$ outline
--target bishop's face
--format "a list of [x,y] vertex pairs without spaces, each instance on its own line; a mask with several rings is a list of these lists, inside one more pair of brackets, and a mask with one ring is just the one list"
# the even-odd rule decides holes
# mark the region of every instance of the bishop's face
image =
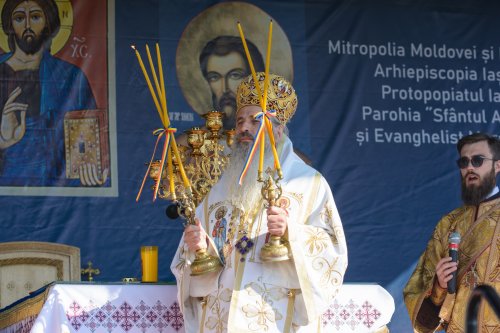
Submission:
[[28,54],[32,54],[38,51],[42,46],[46,39],[46,17],[41,7],[35,1],[23,1],[15,8],[12,14],[12,27],[14,31],[16,42],[20,49]]
[[258,130],[260,125],[260,120],[255,119],[255,115],[261,111],[261,107],[254,105],[242,107],[238,112],[236,118],[236,139],[239,144],[245,144],[247,145],[253,143],[254,137]]
[[[249,146],[253,143],[255,135],[259,129],[261,120],[255,119],[255,115],[260,112],[263,112],[260,106],[253,105],[249,105],[241,108],[237,113],[236,118],[236,130],[235,134],[236,140],[236,144],[244,146]],[[283,136],[284,126],[278,123],[275,117],[270,120],[273,124],[273,134],[277,144],[281,140]]]

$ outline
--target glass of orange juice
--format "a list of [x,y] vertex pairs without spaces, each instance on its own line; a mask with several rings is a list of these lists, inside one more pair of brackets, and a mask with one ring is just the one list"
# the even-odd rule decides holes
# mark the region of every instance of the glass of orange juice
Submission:
[[158,246],[141,246],[140,251],[141,251],[142,273],[142,282],[158,282]]

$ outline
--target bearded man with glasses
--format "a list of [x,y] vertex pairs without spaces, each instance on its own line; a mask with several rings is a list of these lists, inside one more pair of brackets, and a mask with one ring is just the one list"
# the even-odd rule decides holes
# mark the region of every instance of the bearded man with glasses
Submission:
[[[488,284],[500,294],[500,192],[495,180],[500,170],[500,140],[487,134],[477,133],[461,138],[456,144],[460,157],[457,162],[461,175],[462,198],[464,205],[452,211],[440,220],[429,242],[404,290],[404,297],[415,332],[434,332],[442,328],[448,333],[465,331],[465,322],[467,303],[473,289],[479,284]],[[499,325],[499,320],[488,304],[480,309],[478,320],[479,332],[497,332]],[[452,233],[459,233],[458,262],[453,262],[448,251],[456,245],[448,239]],[[456,281],[456,288],[449,287],[451,280]]]

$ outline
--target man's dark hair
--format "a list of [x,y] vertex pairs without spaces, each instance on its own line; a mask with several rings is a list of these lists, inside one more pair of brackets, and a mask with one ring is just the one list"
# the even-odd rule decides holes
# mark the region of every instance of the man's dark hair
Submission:
[[468,135],[463,137],[458,141],[457,146],[458,153],[460,154],[462,149],[464,145],[478,143],[476,142],[486,141],[493,156],[493,159],[500,160],[500,140],[493,136],[483,133],[473,133],[475,134]]
[[[47,35],[49,38],[53,38],[57,34],[59,30],[61,25],[57,6],[54,0],[30,0],[37,3],[41,7],[44,12],[46,19],[47,25],[46,23]],[[5,33],[8,37],[8,44],[11,51],[15,51],[15,40],[14,31],[12,25],[12,14],[14,10],[18,5],[27,0],[6,0],[1,12],[2,28]]]
[[[240,38],[233,36],[220,36],[208,42],[202,50],[199,59],[202,72],[206,78],[207,72],[207,67],[208,57],[214,54],[220,56],[224,56],[234,51],[239,53],[243,58],[247,66],[248,71],[250,71],[250,67],[248,63],[244,48]],[[264,64],[262,56],[256,46],[248,40],[246,40],[248,48],[254,67],[257,72],[264,70]]]

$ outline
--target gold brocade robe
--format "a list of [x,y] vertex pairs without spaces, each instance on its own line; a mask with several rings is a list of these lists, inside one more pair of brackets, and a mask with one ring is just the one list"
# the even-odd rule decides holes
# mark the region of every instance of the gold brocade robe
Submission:
[[[267,238],[267,215],[262,203],[250,212],[245,212],[233,206],[227,194],[229,186],[238,186],[229,183],[224,177],[215,185],[197,209],[196,214],[209,237],[209,253],[223,260],[223,268],[218,271],[197,276],[190,276],[190,264],[193,257],[182,240],[172,263],[171,268],[177,280],[179,304],[183,313],[186,332],[220,333],[225,332],[269,332],[295,332],[301,327],[310,325],[305,332],[316,332],[321,329],[320,316],[332,302],[342,283],[347,264],[347,250],[342,225],[329,187],[325,179],[294,154],[291,144],[288,139],[283,149],[281,160],[284,178],[280,183],[284,192],[277,203],[288,213],[288,237],[293,259],[280,262],[261,262],[259,253]],[[248,245],[248,252],[238,250],[238,242],[244,235],[253,243],[240,243],[243,247]]]
[[[465,319],[468,300],[475,285],[486,284],[494,288],[500,294],[500,195],[498,194],[477,206],[464,206],[456,209],[441,219],[434,231],[433,235],[419,261],[404,290],[404,299],[415,331],[420,333],[429,332],[444,328],[447,333],[465,332]],[[438,287],[435,269],[437,262],[442,258],[448,256],[448,237],[453,230],[459,232],[462,239],[460,243],[457,276],[457,288],[454,301],[452,296]],[[478,322],[479,333],[500,333],[500,321],[488,305],[483,305],[479,311]],[[446,324],[442,325],[438,322],[445,313],[450,314]]]

